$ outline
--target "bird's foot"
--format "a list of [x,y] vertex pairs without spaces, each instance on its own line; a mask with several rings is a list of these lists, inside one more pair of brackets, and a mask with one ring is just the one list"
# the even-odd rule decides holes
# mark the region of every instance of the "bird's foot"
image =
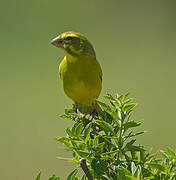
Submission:
[[74,104],[73,105],[74,113],[78,114],[78,104],[76,103]]
[[90,120],[92,120],[96,117],[98,117],[98,112],[96,108],[97,107],[94,107],[92,112],[91,113],[92,119]]

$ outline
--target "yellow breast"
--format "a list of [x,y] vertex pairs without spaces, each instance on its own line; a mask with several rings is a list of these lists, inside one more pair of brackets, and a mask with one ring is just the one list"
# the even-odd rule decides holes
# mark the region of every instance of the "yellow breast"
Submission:
[[100,93],[102,86],[102,73],[101,68],[99,64],[95,59],[91,59],[71,58],[65,57],[62,61],[59,67],[59,71],[62,82],[62,85],[67,96],[77,103],[80,104],[91,106],[93,102],[97,99]]

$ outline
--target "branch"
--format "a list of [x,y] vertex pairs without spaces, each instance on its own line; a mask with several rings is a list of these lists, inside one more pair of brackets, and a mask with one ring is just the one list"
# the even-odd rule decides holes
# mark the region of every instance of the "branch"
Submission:
[[80,165],[86,176],[87,176],[88,180],[93,180],[93,178],[89,171],[89,170],[86,164],[86,160],[87,159],[83,158],[81,159],[80,160]]

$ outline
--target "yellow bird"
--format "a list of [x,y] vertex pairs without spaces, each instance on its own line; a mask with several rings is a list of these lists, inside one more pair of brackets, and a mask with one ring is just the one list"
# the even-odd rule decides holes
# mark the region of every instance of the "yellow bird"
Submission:
[[75,102],[76,106],[76,113],[78,108],[84,108],[84,113],[88,112],[95,116],[100,110],[101,112],[100,108],[96,102],[97,97],[98,98],[102,88],[102,72],[101,67],[98,61],[97,61],[95,52],[93,47],[86,37],[79,33],[73,32],[65,32],[53,39],[51,43],[55,46],[62,49],[64,52],[65,56],[60,64],[59,68],[59,72],[65,94]]

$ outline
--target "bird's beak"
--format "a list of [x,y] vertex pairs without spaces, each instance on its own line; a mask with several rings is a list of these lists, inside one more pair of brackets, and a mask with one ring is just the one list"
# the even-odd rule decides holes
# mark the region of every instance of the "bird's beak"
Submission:
[[59,36],[58,36],[52,40],[51,43],[53,45],[59,48],[63,48],[64,44],[64,40]]

